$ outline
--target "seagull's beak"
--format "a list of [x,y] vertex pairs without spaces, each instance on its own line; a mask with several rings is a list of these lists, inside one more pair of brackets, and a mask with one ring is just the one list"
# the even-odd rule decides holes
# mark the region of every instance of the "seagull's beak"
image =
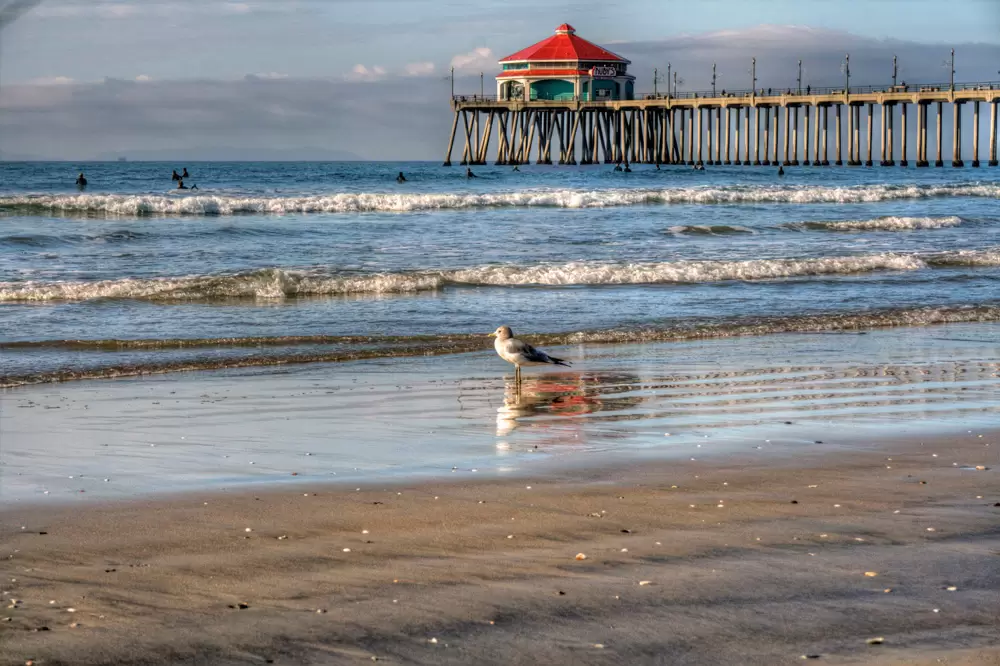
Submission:
[[487,335],[490,337],[496,337],[497,333],[494,331],[495,332],[491,332]]

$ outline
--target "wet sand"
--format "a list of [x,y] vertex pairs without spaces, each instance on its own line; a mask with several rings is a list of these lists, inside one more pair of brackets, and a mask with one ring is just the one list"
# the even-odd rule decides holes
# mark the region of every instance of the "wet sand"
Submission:
[[[1000,485],[997,481],[1000,432],[978,431],[953,436],[860,441],[775,459],[744,453],[700,460],[646,462],[617,468],[577,468],[512,481],[432,481],[394,485],[368,483],[360,490],[316,483],[263,491],[193,492],[170,498],[56,507],[7,507],[0,514],[0,555],[3,565],[0,659],[5,664],[283,664],[398,663],[791,664],[810,656],[830,664],[999,664],[1000,660]],[[842,437],[847,431],[818,428],[817,439]]]

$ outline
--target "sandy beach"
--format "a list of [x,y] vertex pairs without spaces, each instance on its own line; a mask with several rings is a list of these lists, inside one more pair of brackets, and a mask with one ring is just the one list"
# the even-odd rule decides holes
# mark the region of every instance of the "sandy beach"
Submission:
[[307,484],[265,491],[201,492],[165,499],[58,507],[7,508],[1,515],[4,569],[1,656],[4,664],[329,664],[377,660],[389,663],[571,663],[778,664],[816,658],[820,664],[1000,664],[1000,559],[997,433],[976,431],[953,437],[859,442],[778,462],[746,454],[705,461],[677,461],[573,470],[534,479],[388,484],[355,488]]

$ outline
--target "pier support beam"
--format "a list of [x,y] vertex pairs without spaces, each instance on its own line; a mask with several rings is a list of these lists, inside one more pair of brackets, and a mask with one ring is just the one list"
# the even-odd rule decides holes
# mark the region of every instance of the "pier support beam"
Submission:
[[748,166],[752,165],[750,153],[750,123],[751,107],[747,106],[745,110],[743,130],[744,136],[743,150],[744,154],[744,159],[742,163],[744,166]]
[[860,105],[849,106],[848,110],[850,115],[849,120],[849,133],[850,154],[849,166],[861,166],[860,153]]
[[728,165],[732,164],[730,157],[730,138],[731,116],[730,107],[726,107],[725,111],[726,121],[725,125],[724,142],[725,147],[724,154],[724,164]]
[[894,118],[895,104],[891,103],[886,105],[887,127],[887,147],[886,166],[895,166]]
[[907,125],[908,105],[904,102],[901,107],[900,115],[901,123],[900,143],[901,145],[900,157],[901,157],[899,164],[902,167],[908,167],[907,152]]
[[754,156],[753,165],[757,166],[761,166],[760,153],[760,137],[761,139],[760,131],[761,107],[755,105],[754,110]]
[[865,166],[869,167],[873,166],[872,154],[873,142],[873,111],[874,105],[869,102],[867,110],[867,130],[866,157]]
[[943,156],[943,102],[937,102],[936,127],[936,156],[935,167],[944,167]]
[[783,147],[783,157],[782,166],[790,166],[791,164],[789,160],[789,145],[790,123],[790,108],[787,106],[784,107],[784,124]]
[[817,166],[822,165],[819,158],[820,152],[819,140],[820,132],[820,118],[821,106],[815,105],[813,114],[814,118],[813,133],[813,158],[812,162],[813,166]]
[[855,125],[854,118],[855,114],[854,111],[855,107],[851,106],[847,106],[848,124],[847,136],[848,156],[848,166],[855,166],[855,156],[854,145],[855,139],[854,135]]
[[741,165],[741,132],[740,128],[741,124],[742,107],[736,107],[735,122],[735,133],[734,138],[735,158],[733,164],[737,165]]
[[880,133],[879,162],[880,166],[886,166],[886,143],[887,121],[887,116],[886,111],[888,107],[884,104],[880,104]]
[[963,167],[964,163],[961,157],[961,116],[962,104],[957,102],[953,104],[953,153],[952,166],[958,168]]
[[803,107],[803,144],[802,163],[805,167],[811,165],[810,158],[810,106]]
[[701,107],[699,107],[691,112],[697,112],[697,119],[694,137],[696,137],[697,147],[695,163],[699,165],[703,165],[702,154],[702,142],[703,144],[702,121],[703,111]]
[[829,135],[828,129],[829,121],[829,106],[822,106],[822,155],[821,166],[829,166],[830,163],[828,159]]
[[770,159],[770,107],[764,107],[764,111],[763,152],[763,159],[761,162],[762,165],[769,166],[771,162]]
[[795,166],[799,165],[799,161],[798,156],[799,152],[798,147],[798,125],[799,107],[797,106],[792,107],[792,126],[791,130],[792,136],[792,142],[791,159],[790,164]]
[[973,104],[973,142],[972,146],[973,154],[973,158],[971,166],[974,168],[980,167],[979,154],[979,129],[980,124],[979,109],[980,102],[976,100]]
[[451,156],[458,124],[459,112],[456,110],[453,121],[453,123],[447,148],[446,155],[443,166],[451,166]]
[[773,117],[771,121],[771,136],[772,146],[771,153],[773,157],[772,162],[773,165],[780,165],[778,147],[779,107],[776,106],[772,108],[773,113]]
[[997,143],[998,102],[995,99],[991,104],[990,139],[990,153],[988,165],[992,167],[998,166]]
[[839,166],[843,166],[842,155],[842,145],[841,132],[842,124],[841,111],[842,105],[837,104],[836,108],[835,129],[835,165]]
[[714,165],[718,166],[722,165],[721,156],[721,147],[720,143],[722,136],[720,130],[722,110],[720,106],[715,109],[715,150]]
[[687,117],[686,126],[689,138],[687,144],[688,155],[687,160],[687,165],[694,165],[693,149],[694,145],[694,137],[692,133],[693,129],[693,124],[694,108],[689,108],[686,113]]
[[917,139],[918,143],[917,148],[917,161],[916,166],[919,168],[929,167],[929,163],[927,157],[927,136],[928,132],[927,119],[927,105],[919,103],[917,105],[918,114]]

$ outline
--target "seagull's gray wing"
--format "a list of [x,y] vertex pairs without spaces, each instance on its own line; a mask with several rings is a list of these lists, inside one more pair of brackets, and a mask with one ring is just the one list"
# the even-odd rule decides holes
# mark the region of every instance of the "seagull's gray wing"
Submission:
[[546,353],[536,349],[527,343],[517,339],[511,339],[507,341],[507,349],[509,353],[519,355],[527,361],[534,363],[567,365],[563,360],[551,357]]

